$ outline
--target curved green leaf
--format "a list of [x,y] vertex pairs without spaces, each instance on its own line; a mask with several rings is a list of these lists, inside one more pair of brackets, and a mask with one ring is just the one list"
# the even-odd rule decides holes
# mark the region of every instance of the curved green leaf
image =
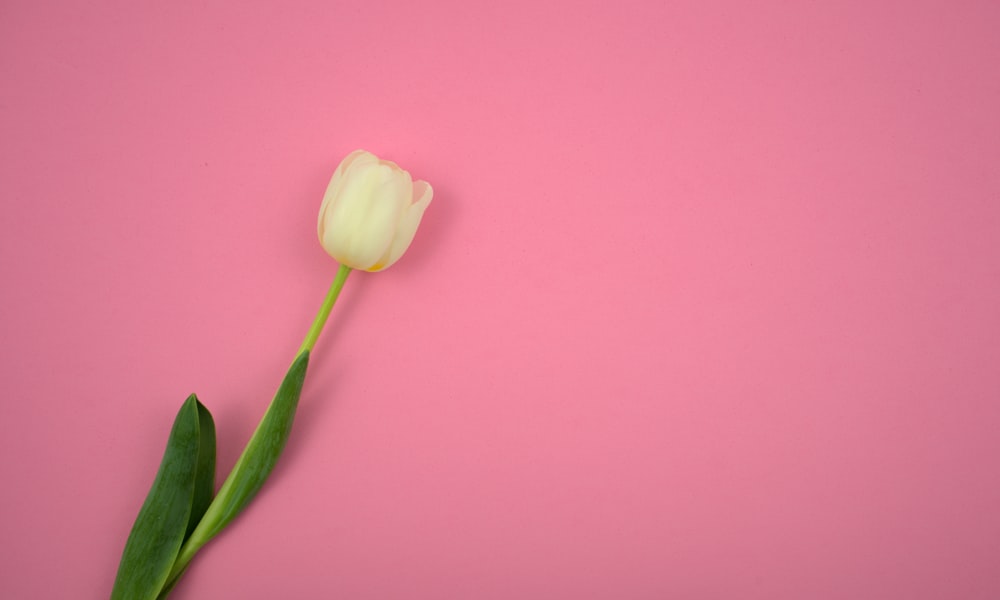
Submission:
[[209,523],[209,537],[214,536],[244,509],[258,492],[273,469],[287,442],[293,422],[307,369],[309,354],[307,350],[301,354],[291,366],[265,414],[236,464],[224,483],[205,518]]
[[304,350],[292,364],[261,421],[237,462],[196,528],[184,544],[170,574],[168,587],[172,587],[183,572],[196,552],[239,514],[250,502],[258,492],[273,469],[288,440],[301,392],[308,364],[309,352]]
[[[112,600],[132,600],[155,599],[163,586],[184,540],[192,514],[192,504],[201,467],[209,463],[201,458],[201,442],[203,423],[211,424],[211,416],[192,393],[183,404],[175,419],[160,466],[148,495],[136,519],[125,546],[111,596]],[[211,428],[211,464],[214,472],[214,424]]]

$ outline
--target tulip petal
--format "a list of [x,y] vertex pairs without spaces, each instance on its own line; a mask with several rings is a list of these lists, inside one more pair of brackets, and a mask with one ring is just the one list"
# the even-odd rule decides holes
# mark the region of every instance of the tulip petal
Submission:
[[405,253],[412,241],[425,211],[433,198],[433,189],[427,182],[419,180],[412,185],[414,203],[402,212],[396,228],[396,235],[387,251],[370,270],[374,272],[382,270],[392,265]]
[[366,270],[376,263],[392,242],[400,214],[412,199],[412,185],[409,173],[380,164],[370,164],[365,160],[365,164],[354,167],[346,178],[338,195],[339,200],[330,207],[327,222],[332,224],[332,229],[325,232],[323,244],[335,258],[352,267]]
[[[324,237],[326,219],[325,214],[329,207],[334,201],[342,187],[345,175],[349,169],[356,161],[358,162],[378,161],[377,157],[366,151],[360,149],[352,152],[340,162],[331,179],[322,201],[319,213],[318,224],[318,232],[321,242]],[[361,161],[357,160],[363,158],[365,158]]]

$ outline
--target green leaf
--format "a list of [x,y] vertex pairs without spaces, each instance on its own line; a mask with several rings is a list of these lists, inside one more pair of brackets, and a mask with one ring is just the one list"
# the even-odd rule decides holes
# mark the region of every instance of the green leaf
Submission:
[[292,364],[265,414],[237,462],[196,528],[184,544],[169,576],[168,588],[172,587],[200,548],[216,535],[244,509],[256,495],[273,469],[288,440],[301,392],[308,364],[309,352],[304,350]]
[[212,517],[209,526],[210,537],[214,536],[244,509],[258,492],[273,469],[288,440],[301,393],[308,364],[309,352],[301,353],[291,366],[265,414],[206,515],[206,521],[210,513]]
[[[160,466],[148,495],[136,519],[125,546],[111,596],[112,600],[139,600],[156,598],[168,576],[183,542],[192,517],[192,507],[198,482],[214,477],[214,457],[215,437],[211,416],[193,393],[183,404],[175,419]],[[202,456],[210,450],[213,456],[209,459]],[[202,471],[209,468],[213,471],[206,477]],[[203,445],[203,434],[207,440]]]
[[191,512],[185,534],[185,539],[188,538],[202,518],[211,502],[215,491],[216,451],[216,434],[214,420],[208,409],[198,402],[198,411],[200,438]]
[[[214,491],[216,455],[216,437],[214,421],[209,411],[199,403],[199,419],[201,436],[191,514],[189,518],[185,539],[187,540],[202,518],[212,500]],[[184,571],[175,574],[171,573],[167,581],[157,597],[158,600],[166,598],[179,581]]]

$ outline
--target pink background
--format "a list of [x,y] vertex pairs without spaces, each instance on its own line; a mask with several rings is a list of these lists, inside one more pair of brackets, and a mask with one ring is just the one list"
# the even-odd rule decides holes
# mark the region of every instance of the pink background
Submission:
[[107,598],[125,538],[156,470],[172,417],[187,394],[196,391],[218,420],[221,469],[231,467],[289,363],[336,269],[316,241],[315,218],[326,182],[340,158],[360,146],[397,161],[435,186],[436,197],[408,255],[385,273],[353,275],[317,349],[288,452],[255,504],[199,556],[174,598],[194,599],[999,598],[1000,588],[1000,5],[994,2],[463,2],[49,2],[6,0],[0,8],[0,139],[2,340],[0,598]]

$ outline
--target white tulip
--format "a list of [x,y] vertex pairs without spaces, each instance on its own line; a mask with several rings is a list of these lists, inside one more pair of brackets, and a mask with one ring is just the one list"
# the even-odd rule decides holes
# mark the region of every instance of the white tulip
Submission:
[[337,168],[325,193],[319,213],[318,232],[321,245],[339,263],[350,268],[374,272],[382,270],[394,264],[405,252],[411,243],[425,210],[432,200],[433,191],[426,181],[412,181],[410,174],[391,161],[381,160],[369,152],[357,150],[346,157]]

